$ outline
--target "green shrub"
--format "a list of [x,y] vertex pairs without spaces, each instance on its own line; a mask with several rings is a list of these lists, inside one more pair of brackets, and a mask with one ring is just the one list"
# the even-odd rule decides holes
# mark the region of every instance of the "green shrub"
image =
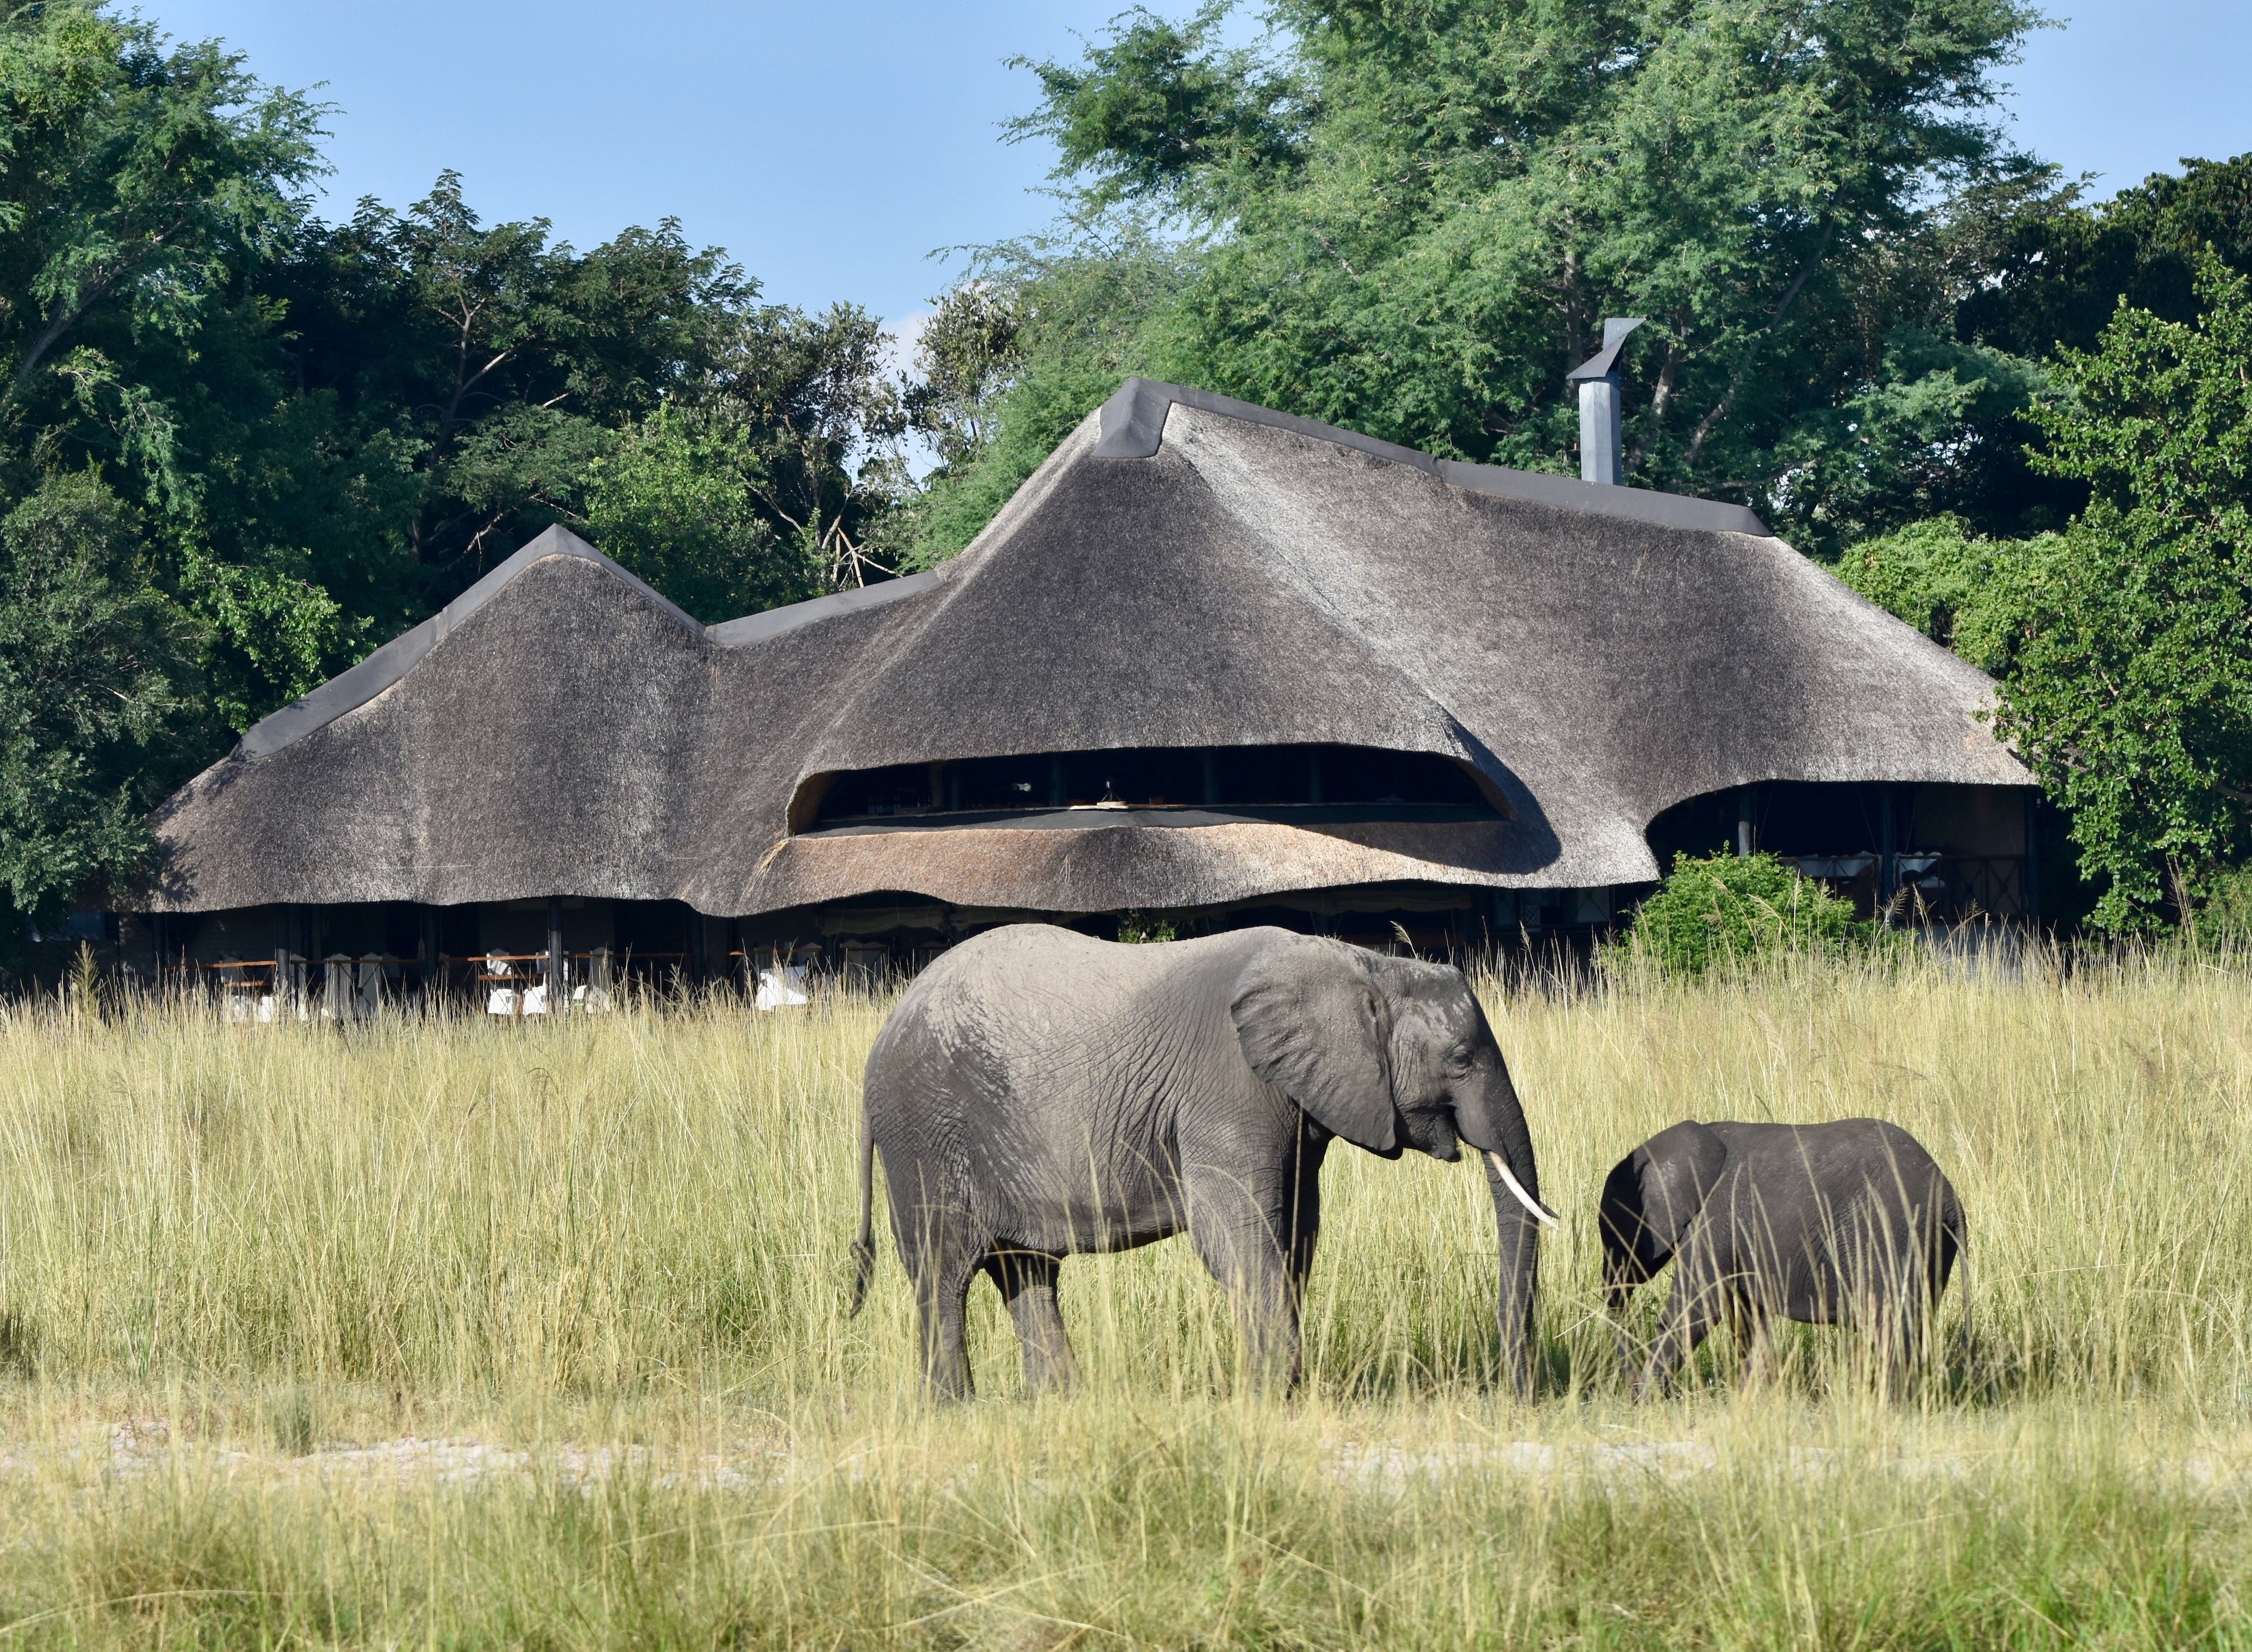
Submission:
[[1866,946],[1873,937],[1875,926],[1855,918],[1853,906],[1769,853],[1741,857],[1725,853],[1705,858],[1682,857],[1637,913],[1630,932],[1630,944],[1662,969],[1699,975],[1714,966],[1791,950],[1838,953]]
[[1170,942],[1177,938],[1177,927],[1171,920],[1135,909],[1129,909],[1119,916],[1116,938],[1121,943],[1141,944]]
[[2199,885],[2187,889],[2197,931],[2204,940],[2241,947],[2252,940],[2252,866],[2231,866],[2210,872]]

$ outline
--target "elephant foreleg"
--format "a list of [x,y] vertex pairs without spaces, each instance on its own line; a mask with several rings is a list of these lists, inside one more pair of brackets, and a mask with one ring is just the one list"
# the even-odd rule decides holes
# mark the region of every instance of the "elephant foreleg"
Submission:
[[[1228,1295],[1241,1329],[1245,1361],[1253,1380],[1262,1388],[1280,1392],[1295,1391],[1302,1373],[1302,1353],[1294,1260],[1299,1251],[1285,1210],[1262,1211],[1246,1189],[1228,1179],[1217,1176],[1191,1178],[1189,1233],[1199,1256]],[[1310,1261],[1312,1246],[1309,1238],[1303,1253]]]
[[1776,1371],[1776,1360],[1770,1319],[1756,1302],[1747,1300],[1730,1304],[1729,1319],[1740,1357],[1740,1385],[1748,1387],[1765,1381]]
[[1661,1320],[1661,1332],[1654,1343],[1637,1395],[1667,1392],[1679,1366],[1694,1352],[1713,1329],[1722,1305],[1719,1287],[1700,1270],[1688,1265],[1686,1256],[1678,1266]]
[[1614,1331],[1619,1371],[1630,1380],[1636,1366],[1634,1343],[1627,1321],[1631,1311],[1632,1287],[1622,1282],[1607,1281],[1605,1294],[1607,1314]]
[[988,1260],[988,1270],[1007,1304],[1021,1344],[1027,1386],[1032,1393],[1068,1389],[1076,1380],[1075,1364],[1060,1315],[1056,1293],[1060,1259],[1053,1255],[1022,1251],[999,1251]]

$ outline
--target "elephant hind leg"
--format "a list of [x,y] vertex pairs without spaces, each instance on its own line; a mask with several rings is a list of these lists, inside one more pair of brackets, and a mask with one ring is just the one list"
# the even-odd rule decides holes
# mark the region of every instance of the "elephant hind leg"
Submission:
[[1633,1286],[1621,1280],[1609,1279],[1605,1286],[1606,1315],[1613,1329],[1619,1371],[1631,1394],[1637,1377],[1635,1343],[1630,1326]]
[[1067,1390],[1076,1380],[1075,1364],[1060,1315],[1056,1292],[1061,1258],[1049,1253],[999,1248],[987,1257],[984,1265],[1009,1308],[1022,1349],[1027,1386],[1032,1393]]
[[925,1211],[923,1221],[895,1221],[894,1229],[904,1264],[913,1281],[916,1302],[923,1377],[928,1392],[940,1399],[967,1399],[972,1396],[973,1385],[967,1355],[964,1323],[967,1290],[990,1253],[991,1240],[987,1233],[966,1232],[961,1217],[941,1208]]
[[974,1385],[967,1357],[965,1323],[967,1291],[978,1269],[977,1260],[955,1255],[950,1249],[941,1253],[917,1281],[919,1317],[925,1383],[935,1398],[964,1400],[973,1398]]
[[1923,1366],[1933,1312],[1912,1290],[1881,1302],[1869,1322],[1873,1346],[1873,1375],[1880,1399],[1887,1402],[1911,1398]]

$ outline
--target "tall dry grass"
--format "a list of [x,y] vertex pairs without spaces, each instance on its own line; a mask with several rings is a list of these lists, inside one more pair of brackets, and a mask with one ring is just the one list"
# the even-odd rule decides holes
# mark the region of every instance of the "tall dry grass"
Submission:
[[[33,1007],[0,1019],[0,1633],[62,1641],[890,1643],[1459,1644],[1465,1639],[1713,1644],[2226,1641],[2242,1635],[2248,1355],[2252,975],[2228,959],[2170,953],[2082,967],[1980,970],[1934,957],[1785,964],[1702,985],[1633,977],[1575,991],[1487,989],[1490,1011],[1524,1093],[1548,1199],[1567,1216],[1543,1256],[1543,1401],[1521,1410],[1493,1385],[1491,1204],[1470,1168],[1333,1153],[1308,1315],[1309,1392],[1289,1405],[1238,1393],[1233,1329],[1218,1292],[1183,1244],[1067,1265],[1063,1298],[1087,1383],[1064,1401],[1024,1402],[1006,1316],[981,1286],[971,1332],[980,1404],[934,1413],[914,1394],[908,1293],[887,1245],[869,1312],[844,1317],[861,1061],[886,1006],[847,995],[766,1017],[720,998],[537,1025],[398,1017],[360,1029],[233,1026],[184,1004],[130,1004],[100,1020]],[[1794,1332],[1774,1384],[1739,1392],[1724,1335],[1672,1402],[1625,1403],[1597,1290],[1593,1196],[1619,1155],[1679,1117],[1811,1119],[1891,1117],[1923,1140],[1961,1190],[1971,1236],[1918,1399],[1877,1405],[1834,1332]]]

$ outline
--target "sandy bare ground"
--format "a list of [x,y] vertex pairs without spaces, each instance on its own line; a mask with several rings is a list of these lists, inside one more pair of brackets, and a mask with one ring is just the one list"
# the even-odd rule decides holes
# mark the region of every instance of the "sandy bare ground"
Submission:
[[[0,1475],[59,1474],[82,1481],[127,1480],[184,1468],[226,1478],[375,1487],[464,1486],[514,1481],[587,1487],[622,1477],[663,1487],[719,1492],[748,1491],[834,1475],[858,1479],[865,1469],[854,1457],[798,1453],[782,1442],[747,1445],[727,1452],[682,1453],[636,1445],[553,1443],[525,1447],[462,1436],[404,1435],[368,1442],[333,1442],[299,1454],[257,1452],[176,1438],[162,1421],[128,1419],[75,1446],[0,1452]],[[1913,1479],[1964,1481],[1977,1475],[1980,1460],[1969,1454],[1896,1452],[1875,1460],[1813,1445],[1728,1450],[1700,1440],[1450,1442],[1434,1446],[1393,1439],[1336,1442],[1324,1450],[1322,1468],[1340,1481],[1381,1494],[1466,1475],[1501,1474],[1623,1492],[1674,1485],[1728,1472],[1782,1473],[1796,1480],[1873,1471]],[[2252,1495],[2252,1457],[2201,1454],[2143,1460],[2138,1473],[2200,1493],[2240,1499]],[[979,1466],[973,1461],[947,1464],[943,1477],[955,1482],[977,1478]]]

